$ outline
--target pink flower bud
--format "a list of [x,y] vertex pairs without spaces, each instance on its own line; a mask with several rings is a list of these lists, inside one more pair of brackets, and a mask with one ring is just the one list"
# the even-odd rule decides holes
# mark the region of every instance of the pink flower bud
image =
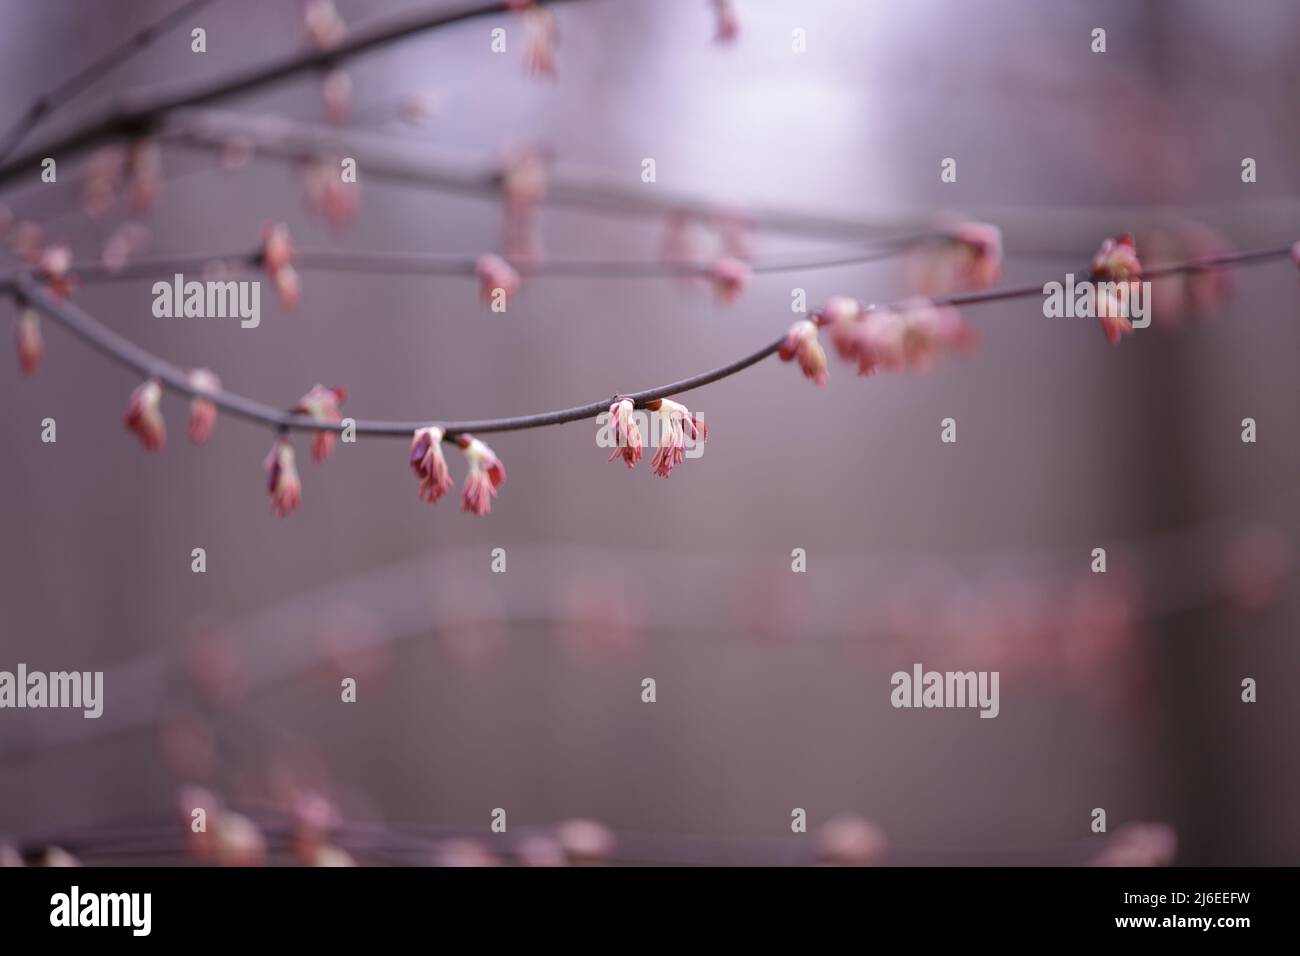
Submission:
[[125,268],[134,256],[148,245],[150,238],[150,230],[139,222],[125,222],[111,234],[102,247],[100,259],[102,265],[107,271],[115,273]]
[[303,27],[310,44],[317,50],[325,51],[333,49],[343,41],[347,29],[332,0],[305,0],[303,17]]
[[818,324],[827,327],[830,340],[838,356],[846,360],[855,360],[859,344],[856,328],[865,315],[862,305],[857,299],[841,296],[832,296],[814,316],[814,321]]
[[24,308],[20,314],[15,325],[15,340],[19,366],[23,375],[29,376],[35,374],[39,368],[44,352],[44,344],[38,312],[31,308]]
[[[338,424],[342,419],[339,407],[346,399],[346,389],[342,387],[328,388],[318,384],[302,397],[292,410],[295,414],[307,416],[317,421]],[[323,463],[332,453],[335,445],[336,433],[331,430],[315,430],[313,434],[312,448],[313,458],[316,463]]]
[[156,380],[149,380],[136,388],[131,395],[125,420],[126,427],[137,435],[143,447],[149,450],[160,450],[165,443],[165,423],[160,410],[162,387]]
[[907,324],[903,316],[889,308],[871,308],[857,327],[858,344],[856,350],[859,375],[867,375],[879,371],[894,371],[903,367],[905,360],[905,340]]
[[803,375],[820,387],[828,380],[827,360],[825,353],[818,339],[818,328],[812,320],[804,319],[796,322],[792,325],[778,350],[778,355],[782,361],[789,362],[797,357]]
[[714,261],[709,268],[708,277],[713,287],[716,298],[724,305],[733,304],[743,294],[750,277],[750,268],[744,261],[730,257],[722,257]]
[[831,819],[820,830],[818,837],[818,850],[821,861],[827,864],[845,866],[872,866],[882,863],[888,845],[884,834],[877,826],[859,817],[851,815],[841,815]]
[[[203,445],[211,435],[217,421],[217,406],[208,398],[196,395],[191,399],[188,429],[191,439],[198,445]],[[218,377],[208,369],[195,369],[188,372],[187,377],[189,384],[198,391],[209,394],[215,394],[221,391],[221,383]]]
[[271,496],[273,513],[280,517],[285,517],[297,509],[301,500],[301,484],[295,463],[295,457],[292,445],[286,437],[279,437],[273,447],[264,464],[268,474],[269,492]]
[[132,208],[140,211],[152,209],[163,187],[164,179],[162,168],[161,150],[156,140],[152,138],[141,138],[133,141],[128,149],[127,168]]
[[431,504],[436,502],[454,486],[441,446],[445,435],[443,430],[435,425],[415,431],[410,452],[410,464],[419,482],[418,497]]
[[500,289],[507,303],[517,294],[520,284],[520,277],[516,270],[502,258],[494,254],[482,254],[476,261],[476,270],[481,286],[481,297],[484,302],[489,304],[493,301],[497,289]]
[[659,415],[659,443],[651,462],[651,467],[655,474],[661,477],[668,477],[673,468],[685,461],[686,435],[690,435],[693,440],[704,440],[708,430],[685,406],[669,399],[661,399],[647,403],[645,408]]
[[937,306],[929,299],[912,299],[899,304],[898,309],[904,320],[903,343],[903,357],[906,367],[914,369],[926,369],[938,355],[953,351],[969,349],[976,343],[976,334],[964,322],[955,308]]
[[463,491],[463,511],[481,516],[490,513],[491,499],[496,495],[497,489],[507,480],[503,464],[486,444],[470,435],[466,434],[457,437],[456,441],[466,455],[470,468]]
[[634,417],[634,404],[631,400],[623,399],[612,404],[609,409],[610,421],[613,425],[617,446],[609,458],[611,462],[621,456],[630,471],[643,457],[643,441],[639,427]]
[[562,822],[555,827],[554,836],[570,860],[576,865],[596,865],[608,861],[616,847],[616,838],[609,828],[598,822],[587,819],[573,819]]

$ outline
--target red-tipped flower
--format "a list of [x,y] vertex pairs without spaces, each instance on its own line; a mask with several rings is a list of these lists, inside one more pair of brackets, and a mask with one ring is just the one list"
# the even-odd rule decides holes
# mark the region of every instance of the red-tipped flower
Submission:
[[[1142,268],[1136,250],[1135,240],[1131,234],[1126,233],[1118,237],[1105,239],[1092,262],[1092,278],[1094,282],[1123,283],[1131,287],[1140,279]],[[1124,303],[1108,290],[1097,289],[1097,314],[1107,341],[1112,345],[1117,345],[1121,338],[1134,331],[1129,319],[1125,314]]]
[[39,368],[44,352],[44,343],[38,314],[33,308],[23,308],[15,325],[15,341],[19,367],[22,373],[27,376],[34,375]]
[[457,443],[466,456],[470,468],[463,491],[463,511],[483,516],[490,512],[492,498],[506,479],[505,469],[500,460],[486,444],[469,434],[458,436]]
[[454,485],[441,447],[445,434],[444,430],[435,425],[417,430],[414,434],[410,452],[410,465],[420,483],[418,493],[420,500],[433,504],[444,496]]
[[203,394],[194,396],[191,400],[188,428],[191,439],[198,445],[203,445],[212,433],[217,419],[217,408],[211,399],[204,396],[215,394],[221,391],[221,383],[218,377],[208,369],[195,369],[188,372],[187,377],[189,384],[195,389]]
[[669,399],[661,399],[647,403],[646,408],[659,414],[658,446],[651,460],[651,467],[655,474],[661,477],[668,477],[673,468],[685,461],[686,439],[688,433],[692,440],[703,440],[707,434],[707,428],[685,406]]
[[[318,384],[302,397],[292,411],[296,414],[308,416],[319,422],[335,424],[341,422],[342,418],[339,407],[346,399],[346,389],[339,386],[328,388]],[[332,453],[335,445],[336,433],[332,430],[314,430],[312,448],[313,460],[318,463],[324,462]]]
[[621,457],[630,471],[643,457],[643,439],[638,425],[634,417],[634,403],[627,399],[622,399],[613,403],[609,408],[610,421],[614,428],[614,433],[617,444],[608,461]]
[[301,500],[301,483],[296,467],[294,450],[287,437],[282,436],[277,439],[264,463],[268,476],[268,489],[270,493],[273,513],[280,517],[285,517],[297,509]]
[[149,450],[160,450],[165,443],[165,423],[160,410],[162,387],[157,381],[152,379],[137,387],[132,393],[125,418],[125,424],[128,429],[137,435],[143,447]]
[[819,386],[824,385],[828,378],[827,362],[826,355],[818,339],[818,328],[812,320],[805,319],[794,322],[777,351],[781,360],[788,362],[797,357],[800,368],[805,376]]

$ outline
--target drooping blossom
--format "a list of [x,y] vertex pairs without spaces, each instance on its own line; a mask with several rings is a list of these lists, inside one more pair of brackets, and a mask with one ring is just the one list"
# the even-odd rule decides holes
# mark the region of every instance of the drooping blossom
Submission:
[[492,304],[499,288],[506,304],[516,295],[520,286],[520,277],[517,271],[500,256],[488,253],[479,256],[475,263],[476,273],[480,281],[481,297],[486,304]]
[[219,393],[222,387],[219,378],[211,371],[205,368],[190,370],[187,374],[187,379],[191,387],[204,394],[196,395],[191,399],[188,426],[189,435],[196,445],[203,445],[211,435],[217,421],[217,407],[211,399],[204,396]]
[[39,316],[35,309],[26,306],[20,313],[15,325],[15,341],[19,367],[23,375],[30,376],[38,371],[44,352],[44,340],[41,332]]
[[712,0],[716,19],[715,42],[722,44],[728,44],[735,41],[739,33],[739,18],[734,0]]
[[419,125],[441,111],[443,106],[441,93],[436,90],[418,90],[400,99],[397,112],[401,120],[412,125]]
[[939,306],[929,299],[915,298],[897,304],[896,311],[903,316],[903,359],[907,368],[917,370],[928,368],[939,355],[969,349],[978,341],[975,332],[962,319],[957,309],[947,306]]
[[540,245],[536,235],[536,210],[545,197],[548,183],[548,163],[546,154],[540,149],[529,146],[513,150],[506,158],[501,175],[501,187],[503,202],[503,243],[506,254],[513,260],[529,260],[538,257]]
[[351,114],[353,103],[353,83],[350,75],[346,70],[340,68],[329,70],[322,79],[321,94],[326,118],[329,123],[339,125],[345,123]]
[[277,439],[264,463],[268,476],[268,489],[271,497],[273,513],[280,517],[285,517],[297,509],[301,500],[301,483],[296,467],[294,450],[287,437],[282,436]]
[[333,0],[308,0],[304,3],[303,22],[304,30],[311,45],[317,50],[326,51],[336,48],[343,40],[347,30],[346,25],[336,8]]
[[1142,270],[1133,235],[1126,233],[1119,237],[1105,239],[1092,261],[1091,276],[1097,288],[1097,314],[1107,341],[1116,346],[1122,337],[1134,331],[1125,309],[1128,300],[1122,300],[1120,291],[1113,286],[1103,288],[1100,283],[1126,286],[1130,299]]
[[492,498],[506,479],[505,469],[500,460],[486,444],[471,435],[465,434],[457,437],[456,442],[466,456],[470,468],[463,491],[463,511],[481,516],[486,515],[490,512]]
[[1000,279],[1002,270],[1002,231],[990,224],[960,220],[944,219],[936,227],[940,236],[920,243],[909,257],[910,282],[917,294],[932,297],[990,288]]
[[867,310],[863,318],[857,325],[857,341],[854,351],[859,375],[867,375],[882,371],[894,371],[902,368],[905,362],[906,320],[900,313],[888,307],[875,307]]
[[40,256],[39,269],[51,292],[60,298],[70,297],[76,285],[76,277],[71,273],[72,257],[71,248],[64,243],[47,246]]
[[262,229],[263,243],[260,258],[261,264],[272,280],[283,308],[290,311],[296,308],[301,298],[301,286],[298,274],[292,263],[296,253],[287,225],[267,223]]
[[415,431],[410,451],[410,464],[419,482],[418,496],[421,500],[431,504],[437,502],[454,486],[442,448],[445,431],[439,427],[431,426]]
[[322,216],[331,227],[342,228],[350,224],[358,215],[360,203],[360,186],[358,181],[344,181],[340,174],[340,162],[336,159],[323,157],[313,159],[304,166],[303,175],[305,204],[309,213]]
[[[295,414],[307,416],[319,422],[334,424],[341,422],[342,418],[339,406],[345,401],[347,392],[345,388],[338,386],[332,388],[317,384],[310,389],[298,402],[292,410]],[[313,460],[317,463],[321,463],[328,459],[335,447],[336,435],[335,431],[326,429],[318,429],[313,431],[312,448]]]
[[88,159],[84,168],[81,199],[82,209],[89,218],[97,219],[109,212],[116,204],[127,162],[127,152],[120,146],[114,145],[99,149]]
[[725,256],[712,261],[707,276],[712,286],[717,300],[725,305],[731,305],[741,297],[748,283],[751,271],[746,263],[736,258]]
[[862,303],[853,298],[844,296],[831,296],[821,309],[814,313],[814,321],[828,329],[828,336],[837,355],[844,360],[856,360],[859,345],[857,333],[858,325],[865,315]]
[[812,320],[802,319],[793,324],[778,349],[778,356],[783,361],[789,362],[796,358],[804,376],[819,386],[824,385],[828,378],[827,361],[826,355],[818,339],[818,328]]
[[129,430],[136,434],[143,447],[148,450],[157,450],[163,447],[166,435],[165,424],[160,408],[162,388],[158,381],[151,379],[137,387],[131,394],[124,423]]
[[707,427],[685,406],[669,399],[659,399],[647,403],[645,407],[658,415],[658,445],[651,461],[652,470],[660,477],[668,477],[673,469],[685,460],[686,440],[688,434],[693,441],[703,441],[707,436]]
[[609,408],[610,422],[613,426],[616,445],[608,460],[612,462],[621,456],[630,471],[643,457],[643,439],[634,415],[634,403],[626,398],[613,403]]
[[549,10],[536,6],[531,6],[523,10],[524,40],[524,60],[526,72],[531,75],[553,77],[557,74],[555,49],[558,44],[558,30],[554,15]]
[[162,190],[164,181],[161,150],[156,139],[152,137],[142,137],[132,141],[128,149],[126,167],[131,206],[138,211],[144,211],[153,208]]

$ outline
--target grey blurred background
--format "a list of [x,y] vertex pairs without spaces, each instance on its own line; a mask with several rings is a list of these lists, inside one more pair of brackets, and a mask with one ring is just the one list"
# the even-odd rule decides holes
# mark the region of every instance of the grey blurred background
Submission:
[[[147,455],[120,424],[133,379],[48,322],[45,366],[34,380],[0,373],[0,666],[108,671],[104,719],[68,712],[0,713],[0,831],[26,841],[92,822],[171,814],[178,783],[204,783],[234,800],[271,801],[299,785],[327,792],[353,817],[485,833],[492,808],[506,807],[513,827],[588,816],[620,832],[788,841],[791,807],[805,807],[814,826],[843,811],[863,815],[887,833],[895,862],[1079,862],[1092,854],[1089,811],[1175,826],[1181,863],[1297,862],[1296,605],[1289,555],[1298,520],[1297,277],[1286,261],[1240,271],[1234,298],[1214,319],[1142,331],[1111,350],[1091,321],[1045,321],[1036,298],[967,310],[982,347],[926,373],[859,379],[837,362],[823,391],[774,360],[682,399],[709,422],[708,448],[665,481],[606,462],[589,423],[489,437],[510,475],[487,519],[418,502],[401,440],[365,438],[316,467],[298,440],[305,503],[283,522],[270,516],[261,466],[272,436],[226,416],[202,449],[184,440],[182,401],[167,397],[168,447]],[[489,53],[490,18],[407,40],[349,64],[359,107],[418,89],[437,90],[441,108],[418,129],[392,123],[381,132],[489,160],[511,143],[549,144],[558,162],[638,183],[642,157],[656,158],[660,187],[721,201],[914,223],[952,209],[1004,226],[1008,283],[1045,281],[1081,264],[1106,235],[1195,218],[1247,249],[1300,239],[1297,172],[1300,8],[1291,2],[740,2],[740,39],[720,48],[704,0],[594,0],[560,7],[559,77],[528,78],[517,56]],[[904,266],[892,262],[762,277],[729,309],[668,279],[534,279],[503,317],[483,309],[471,280],[305,273],[302,308],[283,315],[265,290],[262,325],[153,319],[149,280],[84,288],[75,301],[126,336],[182,366],[211,366],[230,389],[287,407],[317,381],[349,387],[345,414],[378,418],[478,418],[564,407],[694,374],[755,348],[789,325],[791,288],[879,301],[907,292]],[[498,203],[361,179],[362,212],[345,232],[304,214],[299,171],[268,157],[232,174],[198,151],[164,148],[168,185],[149,220],[154,254],[250,248],[264,220],[285,220],[306,246],[473,255],[499,246]],[[265,61],[304,43],[295,1],[218,0],[199,16],[210,52],[195,56],[181,28],[103,80],[29,143],[134,91],[160,89]],[[0,7],[0,115],[5,118],[173,3],[5,0]],[[932,668],[1001,667],[1001,716],[891,709],[888,674],[916,660]],[[540,231],[547,255],[655,257],[664,225],[545,208]],[[35,180],[0,196],[87,257],[124,214],[93,224]],[[308,75],[219,107],[319,121],[319,79]],[[827,249],[830,243],[754,234],[757,257]],[[353,26],[412,5],[338,0]],[[1089,582],[1090,550],[1105,545],[1124,574]],[[1096,585],[1099,596],[1067,621],[1059,598]],[[1086,610],[1122,595],[1132,626]],[[360,675],[359,703],[339,703],[338,675]],[[958,158],[958,183],[939,183],[939,159]],[[938,442],[943,417],[958,418],[958,444]],[[1259,680],[1259,703],[1240,703],[1241,678]],[[1088,51],[1094,26],[1108,29],[1108,53]],[[58,420],[58,444],[40,443],[42,418]],[[808,574],[791,574],[791,549],[807,549]],[[1240,182],[1243,156],[1258,160],[1259,182]],[[657,679],[658,703],[640,702],[641,678]],[[193,547],[207,549],[208,573],[190,573]],[[1245,416],[1259,421],[1259,442],[1240,442]],[[793,28],[807,29],[808,52],[790,53]],[[496,547],[507,550],[507,574],[489,573]]]

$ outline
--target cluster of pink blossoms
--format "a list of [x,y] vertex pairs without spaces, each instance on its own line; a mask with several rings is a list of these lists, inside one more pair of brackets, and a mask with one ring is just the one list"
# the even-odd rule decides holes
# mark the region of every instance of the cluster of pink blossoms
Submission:
[[[651,460],[652,472],[661,477],[668,477],[673,468],[685,461],[687,436],[693,441],[704,441],[707,437],[707,425],[685,406],[669,399],[658,399],[646,403],[643,407],[658,416],[658,444]],[[622,459],[630,470],[643,458],[643,436],[634,416],[635,404],[629,399],[618,399],[609,408],[610,423],[613,427],[616,447],[608,460]]]
[[794,324],[781,349],[781,357],[788,360],[797,356],[805,375],[818,384],[824,383],[826,361],[815,335],[816,328],[826,328],[833,347],[839,357],[856,365],[859,376],[888,371],[926,369],[939,355],[971,349],[977,341],[975,333],[953,308],[938,305],[927,299],[913,299],[888,307],[865,307],[855,299],[837,296],[831,298],[811,319]]
[[[462,433],[452,439],[465,455],[469,466],[462,495],[462,505],[465,512],[482,516],[489,513],[492,499],[506,479],[504,465],[488,445],[471,435]],[[454,485],[441,445],[447,433],[441,428],[434,425],[415,431],[410,449],[410,465],[419,482],[418,494],[421,500],[432,504],[441,499]]]

